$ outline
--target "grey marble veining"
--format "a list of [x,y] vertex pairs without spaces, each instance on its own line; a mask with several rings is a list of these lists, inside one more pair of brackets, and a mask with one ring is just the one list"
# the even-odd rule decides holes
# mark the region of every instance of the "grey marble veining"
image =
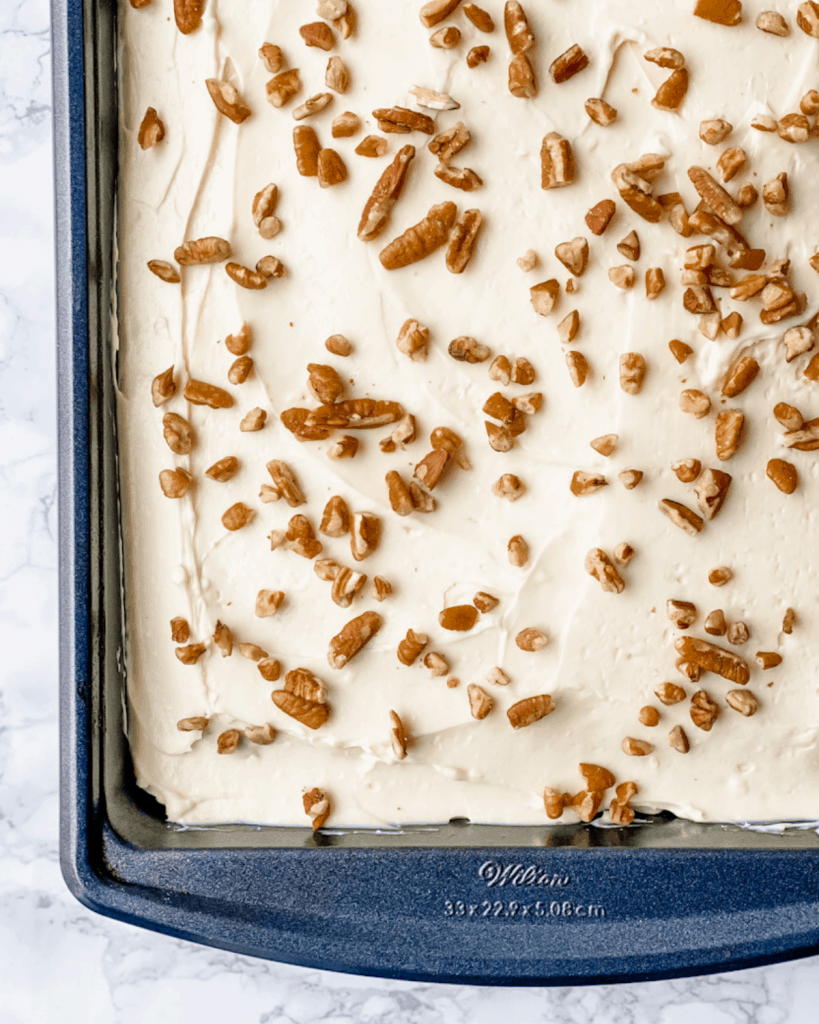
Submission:
[[45,0],[6,0],[0,7],[0,537],[0,1001],[0,1024],[34,1024],[58,1020],[70,1024],[138,1024],[151,1019],[280,1024],[383,1022],[477,1024],[508,1020],[555,1024],[812,1024],[818,1018],[819,958],[713,977],[644,984],[549,990],[509,990],[378,981],[282,966],[192,945],[104,919],[85,910],[70,896],[61,879],[57,848],[57,668],[55,398],[48,4]]

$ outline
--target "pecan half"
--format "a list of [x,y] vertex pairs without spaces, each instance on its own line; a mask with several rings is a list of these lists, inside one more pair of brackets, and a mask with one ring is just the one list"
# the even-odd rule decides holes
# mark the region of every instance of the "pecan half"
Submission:
[[251,111],[244,102],[235,87],[228,82],[213,78],[208,78],[205,83],[212,100],[218,111],[236,124],[241,124],[250,117]]
[[380,130],[387,134],[393,133],[402,134],[418,131],[428,135],[435,135],[435,124],[431,116],[398,106],[390,108],[380,108],[373,111],[373,115],[377,121]]
[[355,657],[380,629],[383,621],[379,613],[368,611],[348,622],[337,635],[331,639],[328,654],[328,662],[333,669],[342,669],[351,659]]
[[457,208],[454,203],[447,202],[431,207],[426,217],[417,224],[407,230],[387,246],[381,253],[379,257],[382,266],[387,270],[400,269],[428,257],[445,243],[454,224],[457,214]]
[[319,159],[321,148],[316,132],[311,126],[300,125],[293,129],[293,140],[298,172],[301,176],[313,177],[318,176],[319,168]]
[[463,272],[473,257],[478,235],[482,226],[483,220],[481,212],[475,208],[464,212],[454,227],[449,243],[446,256],[446,267],[452,274],[459,274]]
[[555,704],[551,695],[545,694],[525,698],[511,706],[507,711],[507,716],[513,728],[518,729],[527,727],[547,716],[555,710]]
[[465,632],[471,630],[477,622],[479,611],[473,604],[465,605],[451,606],[442,610],[439,614],[438,620],[441,627],[447,630]]
[[284,689],[272,691],[271,698],[280,710],[312,730],[316,730],[325,724],[329,717],[331,707],[324,701],[310,700]]

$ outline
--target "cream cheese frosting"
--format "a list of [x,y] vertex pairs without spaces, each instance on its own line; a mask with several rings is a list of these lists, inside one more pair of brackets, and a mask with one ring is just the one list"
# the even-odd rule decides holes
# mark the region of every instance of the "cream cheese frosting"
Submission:
[[[468,818],[476,822],[547,823],[542,789],[582,790],[578,762],[593,762],[640,786],[635,805],[665,808],[694,821],[815,817],[819,790],[819,694],[815,528],[819,455],[787,449],[773,407],[787,401],[809,419],[819,414],[819,385],[803,375],[812,352],[787,363],[782,334],[808,321],[819,303],[819,277],[808,262],[819,242],[819,138],[798,146],[750,126],[755,116],[784,117],[819,83],[819,43],[795,26],[784,39],[754,27],[762,3],[744,3],[744,22],[730,29],[692,16],[693,1],[552,0],[524,5],[538,45],[530,53],[540,84],[535,99],[516,98],[507,89],[509,55],[500,0],[485,0],[496,30],[482,33],[458,9],[442,26],[457,25],[463,40],[452,50],[431,47],[416,0],[355,0],[357,31],[328,52],[305,45],[298,28],[317,19],[313,1],[208,0],[200,29],[182,36],[163,2],[120,9],[121,103],[117,330],[124,543],[127,585],[129,734],[138,781],[164,804],[171,821],[306,824],[301,793],[316,786],[331,796],[331,825],[362,826]],[[649,152],[667,158],[654,193],[679,192],[690,214],[699,200],[686,171],[695,164],[714,174],[721,151],[736,145],[749,159],[727,190],[789,174],[792,211],[778,219],[759,201],[744,213],[741,232],[772,261],[790,258],[792,287],[807,298],[803,315],[765,327],[757,299],[742,303],[715,287],[723,318],[736,309],[745,319],[738,338],[706,339],[682,304],[684,250],[711,239],[644,221],[620,200],[610,171]],[[418,420],[418,441],[385,455],[377,444],[393,427],[361,432],[356,458],[332,462],[327,441],[299,442],[279,419],[284,410],[317,405],[307,389],[307,363],[332,364],[353,396],[397,401]],[[322,537],[323,554],[371,578],[349,609],[338,607],[310,561],[267,540],[298,512],[316,526],[332,495],[382,519],[380,547],[362,563],[352,561],[348,537]],[[484,215],[475,255],[462,275],[448,274],[442,251],[401,270],[386,271],[377,258],[385,245],[441,202]],[[291,669],[305,666],[326,682],[331,715],[315,732],[278,710],[253,660],[222,656],[211,640],[217,620]],[[427,113],[441,132],[463,121],[474,138],[452,163],[475,169],[484,185],[468,195],[436,178],[426,134],[386,135],[388,154],[372,160],[353,152],[365,134],[379,134],[372,110],[397,105]],[[462,436],[472,469],[455,468],[435,491],[437,511],[400,518],[390,508],[384,474],[395,469],[408,481],[438,425]],[[235,260],[251,268],[266,254],[280,258],[288,272],[261,291],[242,290],[217,264],[181,268],[181,284],[168,284],[148,272],[147,260],[169,260],[181,242],[208,236],[229,239]],[[712,672],[693,683],[676,670],[675,639],[689,635],[719,644],[746,660],[759,711],[746,718],[725,703],[732,684]],[[687,458],[732,474],[725,507],[696,537],[684,533],[657,509],[662,498],[697,507],[692,485],[679,482],[670,464]],[[355,236],[361,212],[382,170],[406,142],[418,151],[384,234],[367,244]],[[511,451],[499,454],[488,446],[481,407],[498,389],[511,398],[537,389],[545,401]],[[307,123],[346,163],[348,180],[328,189],[297,173],[291,131]],[[534,385],[504,387],[488,377],[489,363],[455,362],[446,349],[460,335],[536,367]],[[304,85],[297,99],[278,110],[265,101],[266,70],[257,52],[265,40],[280,46]],[[657,110],[649,102],[670,72],[642,59],[656,46],[683,52],[691,83],[678,113]],[[341,670],[328,666],[327,645],[347,621],[369,609],[384,617],[377,636]],[[566,189],[541,189],[541,142],[552,131],[572,142],[578,175]],[[634,547],[622,593],[606,593],[583,567],[588,550]],[[399,662],[395,650],[409,628],[428,635],[461,684]],[[350,70],[350,88],[320,113],[296,123],[293,108],[325,87],[325,66],[335,54]],[[308,500],[300,509],[259,500],[273,458],[291,466]],[[736,456],[722,464],[715,455],[715,414],[741,408],[747,432]],[[252,326],[254,373],[239,387],[226,381],[233,358],[223,342],[246,322]],[[441,629],[439,611],[470,602],[480,590],[500,599],[467,633]],[[280,234],[266,242],[253,224],[251,200],[271,181],[279,187]],[[273,743],[218,755],[215,738],[224,730],[265,723],[277,730]],[[240,126],[218,113],[204,83],[209,77],[232,82],[252,113]],[[590,263],[570,294],[554,246],[581,235],[590,241]],[[188,377],[220,385],[236,399],[230,410],[189,405],[181,395]],[[750,627],[750,641],[736,648],[703,632],[704,617],[715,608]],[[197,440],[190,456],[174,456],[163,440],[162,415],[170,410],[189,420]],[[556,710],[527,728],[512,729],[505,711],[519,700],[550,693]],[[194,666],[178,661],[168,623],[180,615],[208,648]],[[427,361],[411,362],[394,344],[408,317],[431,331]],[[720,396],[727,371],[744,355],[759,361],[759,377],[735,399]],[[636,396],[619,387],[619,357],[629,351],[645,356],[646,383]],[[589,67],[556,85],[547,68],[574,43],[589,55]],[[562,284],[556,312],[540,317],[530,303],[530,287],[553,277]],[[689,714],[693,694],[702,688],[721,706],[712,730],[697,729]],[[163,496],[157,474],[178,465],[192,473],[193,486],[180,501]],[[787,496],[766,477],[766,464],[776,457],[796,465],[800,486]],[[173,363],[180,388],[168,404],[154,408],[150,381]],[[147,106],[156,107],[167,134],[144,152],[136,136]],[[618,204],[608,231],[595,238],[583,218],[604,197]],[[576,469],[605,475],[609,486],[577,498],[568,486]],[[415,85],[450,95],[460,109],[440,112],[416,105]],[[566,347],[582,352],[592,369],[587,383],[573,388],[565,365]],[[518,475],[527,493],[514,504],[492,494],[492,485],[504,472]],[[693,602],[698,620],[683,633],[666,616],[668,599]],[[602,97],[619,111],[614,125],[596,125],[583,110],[588,97]],[[472,718],[467,693],[470,682],[491,693],[496,707],[483,721]],[[711,414],[698,420],[678,408],[685,387],[711,398]],[[734,127],[719,147],[700,141],[699,122],[718,117]],[[412,743],[399,762],[390,743],[390,710],[400,714]],[[349,109],[365,123],[353,138],[331,139],[332,120]],[[229,533],[220,518],[237,501],[256,512],[248,527]],[[274,617],[255,617],[256,594],[264,588],[287,595]],[[575,308],[583,326],[571,346],[560,345],[556,325]],[[205,477],[206,468],[230,455],[242,466],[227,484]],[[506,545],[514,534],[526,538],[531,556],[523,569],[510,565]],[[514,637],[531,626],[549,635],[545,649],[522,652]],[[687,700],[666,708],[653,693],[666,680],[685,687]],[[668,286],[648,302],[643,281],[648,268],[662,268]],[[617,289],[607,272],[628,263],[637,271],[633,290]],[[239,421],[257,406],[268,413],[262,431],[242,433]],[[323,342],[334,333],[351,339],[351,357],[330,355]],[[633,228],[642,246],[633,264],[615,246]],[[615,454],[603,458],[589,442],[606,433],[619,436]],[[378,574],[393,583],[394,595],[378,604],[369,583]],[[653,745],[648,756],[628,756],[621,746],[627,736]],[[491,47],[490,60],[470,69],[465,55],[478,44]],[[718,590],[707,577],[715,566],[730,566],[734,579]],[[178,719],[208,716],[206,732],[179,732]],[[666,741],[679,724],[691,742],[684,756]],[[694,348],[680,365],[667,348],[673,338]],[[782,665],[763,671],[755,652],[778,652]],[[628,468],[645,473],[633,491],[617,480]],[[637,720],[645,704],[661,712],[655,728]],[[526,274],[516,262],[533,248],[540,266]],[[496,665],[510,676],[507,687],[485,681]],[[792,635],[781,632],[788,607],[799,617]]]

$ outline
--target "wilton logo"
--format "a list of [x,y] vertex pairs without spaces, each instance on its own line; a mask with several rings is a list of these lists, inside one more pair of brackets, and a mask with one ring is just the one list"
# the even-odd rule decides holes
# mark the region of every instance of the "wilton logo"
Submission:
[[527,886],[564,888],[570,884],[570,877],[564,874],[552,873],[546,868],[533,865],[515,864],[504,864],[498,861],[486,861],[480,867],[478,873],[480,878],[486,881],[487,887],[502,887],[508,885],[519,887]]

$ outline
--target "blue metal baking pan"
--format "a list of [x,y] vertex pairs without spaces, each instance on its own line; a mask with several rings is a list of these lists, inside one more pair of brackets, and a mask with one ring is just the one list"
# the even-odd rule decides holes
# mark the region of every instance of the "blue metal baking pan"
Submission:
[[560,985],[661,978],[720,971],[812,954],[819,948],[819,839],[813,829],[769,836],[726,825],[694,825],[667,814],[631,828],[478,826],[457,821],[438,827],[312,835],[308,829],[235,825],[187,829],[165,822],[161,807],[136,787],[123,726],[124,658],[114,390],[116,366],[110,335],[117,149],[115,0],[53,0],[57,217],[61,598],[61,844],[63,873],[78,900],[102,914],[169,934],[247,954],[314,967],[399,978],[478,983]]

